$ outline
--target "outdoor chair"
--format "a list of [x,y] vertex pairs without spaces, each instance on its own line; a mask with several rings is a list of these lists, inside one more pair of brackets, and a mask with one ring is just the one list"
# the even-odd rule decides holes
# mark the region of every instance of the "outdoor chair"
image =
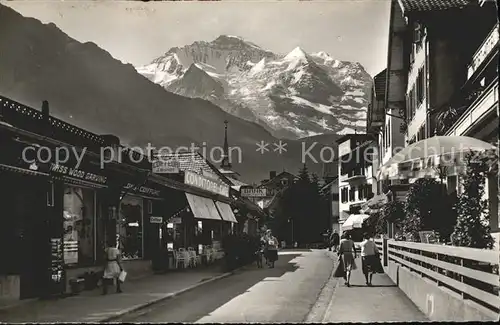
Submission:
[[212,249],[210,245],[206,245],[208,246],[205,246],[204,254],[206,257],[207,263],[211,263],[213,258],[212,253]]
[[178,268],[179,264],[179,263],[183,265],[184,268],[188,267],[189,263],[189,258],[186,252],[183,248],[181,248],[177,251],[174,250],[175,267]]
[[193,247],[188,247],[188,252],[187,250],[189,257],[189,264],[195,267],[196,267],[198,263],[197,258],[196,252]]

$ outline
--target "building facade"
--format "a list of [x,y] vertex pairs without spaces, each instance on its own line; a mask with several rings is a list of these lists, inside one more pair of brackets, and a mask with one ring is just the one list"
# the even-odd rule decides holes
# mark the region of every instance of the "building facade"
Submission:
[[342,137],[337,140],[339,161],[338,166],[339,220],[340,232],[342,232],[342,225],[351,214],[360,214],[363,203],[373,196],[372,187],[373,178],[372,177],[372,161],[371,157],[374,151],[374,141],[372,136],[365,134],[349,134]]
[[41,112],[4,97],[0,97],[0,143],[2,150],[0,157],[0,201],[2,205],[0,237],[3,260],[0,267],[1,298],[21,299],[63,294],[71,290],[71,280],[83,279],[88,290],[96,286],[105,262],[104,250],[109,244],[121,250],[124,266],[131,277],[150,272],[152,267],[164,264],[165,253],[172,248],[212,246],[238,222],[230,205],[237,206],[247,216],[247,210],[258,215],[247,201],[240,205],[240,195],[218,177],[216,167],[214,174],[183,173],[182,179],[153,173],[150,157],[121,146],[118,138],[110,135],[97,135],[50,116],[48,102],[43,103]]
[[[395,152],[387,153],[386,148],[392,146],[403,147],[433,136],[468,136],[498,145],[498,22],[495,2],[459,0],[442,1],[392,0],[390,18],[387,71],[385,81],[385,126],[379,133],[380,164],[386,163]],[[496,175],[486,180],[486,198],[489,202],[490,224],[492,231],[498,242],[499,223],[498,216],[498,182]],[[460,176],[450,168],[444,177],[449,192],[460,192]],[[379,101],[376,94],[372,98],[370,117],[368,128],[375,134]],[[379,74],[375,79],[382,81]],[[399,128],[393,127],[396,122]]]

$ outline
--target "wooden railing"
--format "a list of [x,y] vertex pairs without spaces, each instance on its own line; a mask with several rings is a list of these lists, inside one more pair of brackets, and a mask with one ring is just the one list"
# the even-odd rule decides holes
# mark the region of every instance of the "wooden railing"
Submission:
[[496,50],[499,42],[499,33],[498,29],[499,27],[498,22],[492,29],[474,55],[471,62],[468,67],[468,71],[467,76],[468,80],[474,74],[490,54],[492,51]]
[[[377,247],[380,254],[380,258],[383,266],[387,266],[387,258],[385,253],[384,244],[384,239],[382,238],[376,238],[374,241]],[[385,238],[385,243],[387,243],[387,241]]]
[[[469,299],[491,310],[496,313],[500,312],[499,279],[499,252],[494,250],[487,250],[471,248],[409,242],[387,240],[387,248],[384,252],[387,256],[388,261],[394,262],[424,277],[436,282],[437,286],[443,286],[461,295],[463,299]],[[384,240],[377,240],[377,245],[382,246]]]

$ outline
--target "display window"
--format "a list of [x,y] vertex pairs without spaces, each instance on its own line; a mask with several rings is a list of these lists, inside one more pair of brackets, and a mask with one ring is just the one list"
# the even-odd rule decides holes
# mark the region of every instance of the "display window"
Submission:
[[64,186],[63,209],[63,232],[64,254],[64,264],[69,265],[83,266],[93,264],[95,259],[94,252],[95,235],[94,231],[95,219],[95,190],[67,185],[66,185]]
[[132,196],[125,196],[121,202],[120,206],[119,217],[117,224],[117,231],[118,247],[122,254],[122,259],[126,260],[143,258],[143,250],[144,244],[143,240],[144,220],[143,216],[144,206],[144,199]]

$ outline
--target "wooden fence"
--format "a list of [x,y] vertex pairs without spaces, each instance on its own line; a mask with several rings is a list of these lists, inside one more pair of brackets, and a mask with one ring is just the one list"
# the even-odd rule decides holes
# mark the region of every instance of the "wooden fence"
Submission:
[[381,239],[376,239],[375,242],[381,253],[384,266],[388,266],[389,260],[435,282],[437,286],[442,286],[459,294],[462,298],[471,300],[491,310],[496,313],[500,312],[499,279],[499,251],[433,244],[429,244]]

